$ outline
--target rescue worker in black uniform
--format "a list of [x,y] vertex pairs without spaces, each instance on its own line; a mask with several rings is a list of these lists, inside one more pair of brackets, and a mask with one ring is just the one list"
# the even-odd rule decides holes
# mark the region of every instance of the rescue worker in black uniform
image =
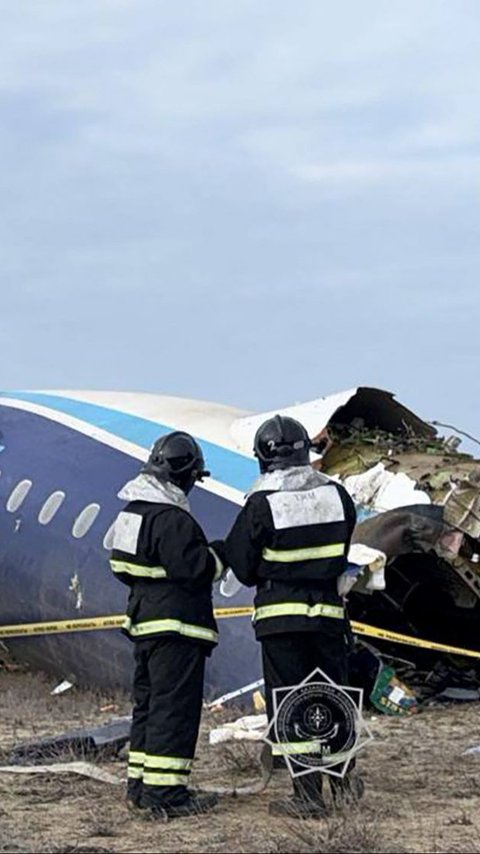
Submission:
[[135,642],[134,702],[129,755],[127,799],[130,805],[150,809],[155,817],[180,817],[207,811],[217,803],[216,795],[192,792],[187,787],[198,735],[202,703],[205,660],[219,640],[212,605],[212,583],[222,574],[223,564],[213,548],[209,546],[201,528],[190,514],[187,496],[196,482],[208,476],[201,448],[191,436],[182,432],[174,432],[159,439],[153,446],[148,461],[137,478],[127,484],[119,493],[128,503],[115,522],[111,567],[116,577],[130,587],[124,632]]
[[[340,686],[348,684],[347,662],[349,629],[343,602],[337,590],[337,578],[347,569],[346,557],[356,520],[355,506],[347,491],[311,466],[309,455],[311,443],[305,428],[292,418],[277,415],[260,426],[255,437],[254,452],[259,462],[261,475],[253,487],[225,542],[224,560],[243,584],[257,587],[253,620],[257,639],[261,642],[268,718],[273,716],[272,690],[276,688],[298,685],[318,667]],[[313,772],[293,779],[294,793],[292,798],[270,804],[271,814],[289,814],[298,817],[323,817],[326,812],[322,791],[322,772]],[[360,778],[349,775],[343,779],[330,777],[332,792],[337,805],[344,796],[360,796],[363,789]],[[274,757],[284,755],[280,746],[273,748]]]

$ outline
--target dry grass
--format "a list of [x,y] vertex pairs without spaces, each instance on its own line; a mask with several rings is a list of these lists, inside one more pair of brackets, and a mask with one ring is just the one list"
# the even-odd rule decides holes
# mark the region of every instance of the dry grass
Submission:
[[[368,788],[361,808],[334,813],[328,821],[279,820],[268,815],[268,801],[286,795],[291,785],[286,771],[275,773],[267,790],[256,796],[223,798],[213,814],[160,825],[127,812],[122,789],[72,775],[24,777],[0,775],[0,852],[47,854],[87,854],[93,852],[117,854],[138,851],[144,854],[183,852],[286,854],[293,852],[300,854],[363,854],[367,851],[397,854],[470,854],[480,851],[480,757],[461,756],[466,747],[480,742],[479,704],[430,711],[404,721],[379,717],[372,724],[377,739],[358,762]],[[40,735],[50,735],[87,723],[98,723],[128,711],[126,699],[106,697],[96,693],[75,691],[51,698],[52,681],[32,674],[0,672],[0,743],[7,751],[18,740]],[[232,744],[227,749],[208,746],[207,729],[233,714],[209,716],[202,731],[193,782],[205,787],[240,785],[259,780],[260,745]],[[125,762],[106,763],[107,770],[125,775]],[[114,700],[119,709],[105,715],[98,710]]]
[[[275,834],[265,842],[262,848],[245,848],[245,854],[254,850],[262,854],[288,854],[293,851],[299,854],[342,854],[347,851],[351,854],[382,854],[387,851],[391,854],[405,854],[407,849],[378,834],[370,818],[360,811],[349,811],[348,814],[333,815],[328,821],[317,822],[296,820],[294,819],[280,823]],[[258,842],[258,836],[256,841],[252,839],[252,845]]]
[[67,845],[59,844],[47,840],[38,847],[32,849],[31,854],[115,854],[113,849],[98,846],[84,845],[80,844],[72,845]]
[[253,775],[260,774],[260,749],[259,745],[241,742],[235,743],[228,743],[223,746],[221,758],[221,764],[224,769],[232,775],[232,781],[244,775]]

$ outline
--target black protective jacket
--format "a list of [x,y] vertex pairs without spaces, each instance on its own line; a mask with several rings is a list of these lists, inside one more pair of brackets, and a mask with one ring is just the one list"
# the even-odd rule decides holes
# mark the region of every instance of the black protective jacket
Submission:
[[347,554],[356,519],[355,505],[345,488],[308,466],[277,471],[261,476],[250,493],[226,541],[224,558],[242,584],[257,587],[253,620],[257,638],[273,634],[303,631],[343,632],[346,626],[343,602],[337,591],[337,579],[347,568]]
[[132,640],[150,639],[167,635],[177,635],[211,646],[217,643],[218,637],[212,602],[212,583],[223,571],[223,565],[213,548],[209,546],[201,527],[190,514],[187,500],[181,491],[171,484],[160,484],[153,476],[141,475],[123,489],[119,496],[131,499],[115,522],[113,547],[110,563],[115,576],[130,587],[130,593],[124,630]]

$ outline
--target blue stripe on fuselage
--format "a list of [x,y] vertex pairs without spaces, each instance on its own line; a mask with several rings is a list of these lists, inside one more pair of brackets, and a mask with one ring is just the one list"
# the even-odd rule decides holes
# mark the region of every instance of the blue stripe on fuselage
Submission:
[[[64,413],[102,429],[118,437],[145,448],[149,449],[155,440],[166,433],[171,432],[172,428],[129,413],[79,400],[34,392],[1,392],[0,396],[37,403],[53,410]],[[205,454],[208,467],[215,479],[245,493],[258,475],[258,468],[255,461],[238,453],[202,439],[200,441]]]

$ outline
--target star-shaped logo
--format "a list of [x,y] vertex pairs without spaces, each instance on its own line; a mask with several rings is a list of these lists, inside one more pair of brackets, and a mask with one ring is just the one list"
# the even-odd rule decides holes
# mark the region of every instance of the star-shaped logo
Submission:
[[363,690],[339,685],[331,680],[321,669],[317,668],[298,685],[273,689],[273,715],[263,739],[271,747],[273,756],[283,756],[291,775],[295,777],[319,771],[337,777],[344,777],[354,756],[372,740],[373,736],[363,717]]

